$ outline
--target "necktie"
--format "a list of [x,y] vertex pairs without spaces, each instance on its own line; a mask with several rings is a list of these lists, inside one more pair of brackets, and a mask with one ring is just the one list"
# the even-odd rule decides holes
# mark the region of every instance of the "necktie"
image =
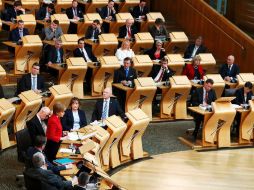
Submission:
[[77,16],[77,8],[75,8],[74,11],[74,16],[78,17]]
[[128,73],[129,69],[125,69],[126,79],[128,77]]
[[34,90],[36,89],[36,84],[35,86],[36,81],[36,77],[32,77],[32,82],[31,89]]
[[208,105],[208,91],[206,91],[205,100],[205,101]]
[[23,37],[23,30],[19,30],[20,39],[21,38]]
[[92,39],[96,38],[95,37],[94,38],[96,29],[93,29],[91,40]]
[[164,74],[164,70],[163,68],[159,78],[156,82],[160,82],[162,79]]
[[55,62],[60,63],[61,63],[61,58],[60,51],[61,50],[57,49],[57,61]]
[[108,16],[112,15],[111,14],[111,11],[108,7]]
[[127,30],[128,34],[128,37],[131,38],[131,30],[129,26],[128,28],[128,32]]
[[105,99],[104,104],[102,115],[101,119],[102,118],[103,119],[101,120],[106,119],[108,107],[108,103]]
[[86,63],[87,61],[87,60],[84,53],[83,49],[82,48],[80,49],[82,54],[85,61]]

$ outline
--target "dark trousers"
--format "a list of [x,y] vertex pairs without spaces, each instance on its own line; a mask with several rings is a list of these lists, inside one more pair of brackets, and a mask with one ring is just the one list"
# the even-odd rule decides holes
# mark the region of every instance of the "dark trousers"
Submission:
[[193,115],[195,122],[195,128],[192,135],[193,135],[193,136],[196,140],[198,133],[199,129],[201,124],[204,119],[204,116],[197,113],[194,113]]
[[56,155],[60,146],[60,142],[55,142],[51,140],[47,140],[47,145],[46,143],[45,152],[44,150],[46,157],[47,157],[49,162],[54,162],[52,161],[56,159]]

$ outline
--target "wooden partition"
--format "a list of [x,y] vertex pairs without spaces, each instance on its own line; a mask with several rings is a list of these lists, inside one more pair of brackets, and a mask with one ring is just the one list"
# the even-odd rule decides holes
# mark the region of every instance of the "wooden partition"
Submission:
[[216,59],[225,59],[230,54],[235,55],[236,59],[236,63],[239,64],[241,72],[254,72],[254,59],[252,55],[254,54],[254,41],[247,35],[238,28],[224,17],[218,13],[204,1],[190,0],[181,0],[177,1],[173,0],[153,0],[151,2],[152,11],[160,11],[164,15],[168,15],[173,18],[184,30],[189,36],[194,37],[201,35],[204,37],[204,42],[210,53],[214,54]]

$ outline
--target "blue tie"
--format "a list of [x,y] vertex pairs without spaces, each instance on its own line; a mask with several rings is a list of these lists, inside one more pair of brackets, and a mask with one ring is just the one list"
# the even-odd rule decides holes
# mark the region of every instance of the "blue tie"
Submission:
[[106,119],[108,107],[107,99],[106,101],[105,99],[104,104],[101,120],[102,119]]
[[129,69],[125,69],[126,75],[126,77],[128,77],[128,73]]
[[60,51],[61,50],[57,49],[57,61],[55,62],[60,63],[61,63],[61,60]]

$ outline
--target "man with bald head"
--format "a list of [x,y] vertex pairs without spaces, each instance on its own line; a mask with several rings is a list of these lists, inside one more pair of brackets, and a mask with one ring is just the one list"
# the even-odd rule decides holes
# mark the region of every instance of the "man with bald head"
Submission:
[[125,115],[116,99],[112,98],[112,89],[108,87],[103,90],[103,99],[98,100],[96,103],[95,108],[93,112],[91,122],[98,120],[96,121],[102,120],[102,121],[111,116],[114,115],[120,116],[123,120],[125,117]]
[[46,129],[47,127],[44,121],[48,119],[48,118],[51,113],[50,109],[47,107],[42,107],[38,113],[30,120],[26,123],[27,127],[31,137],[32,143],[34,144],[37,135],[38,136],[46,136]]
[[119,29],[119,33],[118,38],[132,39],[134,38],[134,34],[138,33],[138,32],[135,26],[133,25],[134,21],[133,19],[128,19],[127,18],[126,23],[125,25],[120,27]]
[[234,64],[235,58],[233,55],[229,55],[227,58],[227,63],[223,65],[222,66],[220,69],[219,73],[225,81],[230,82],[234,82],[232,83],[236,82],[236,75],[238,75],[240,71],[238,65]]

